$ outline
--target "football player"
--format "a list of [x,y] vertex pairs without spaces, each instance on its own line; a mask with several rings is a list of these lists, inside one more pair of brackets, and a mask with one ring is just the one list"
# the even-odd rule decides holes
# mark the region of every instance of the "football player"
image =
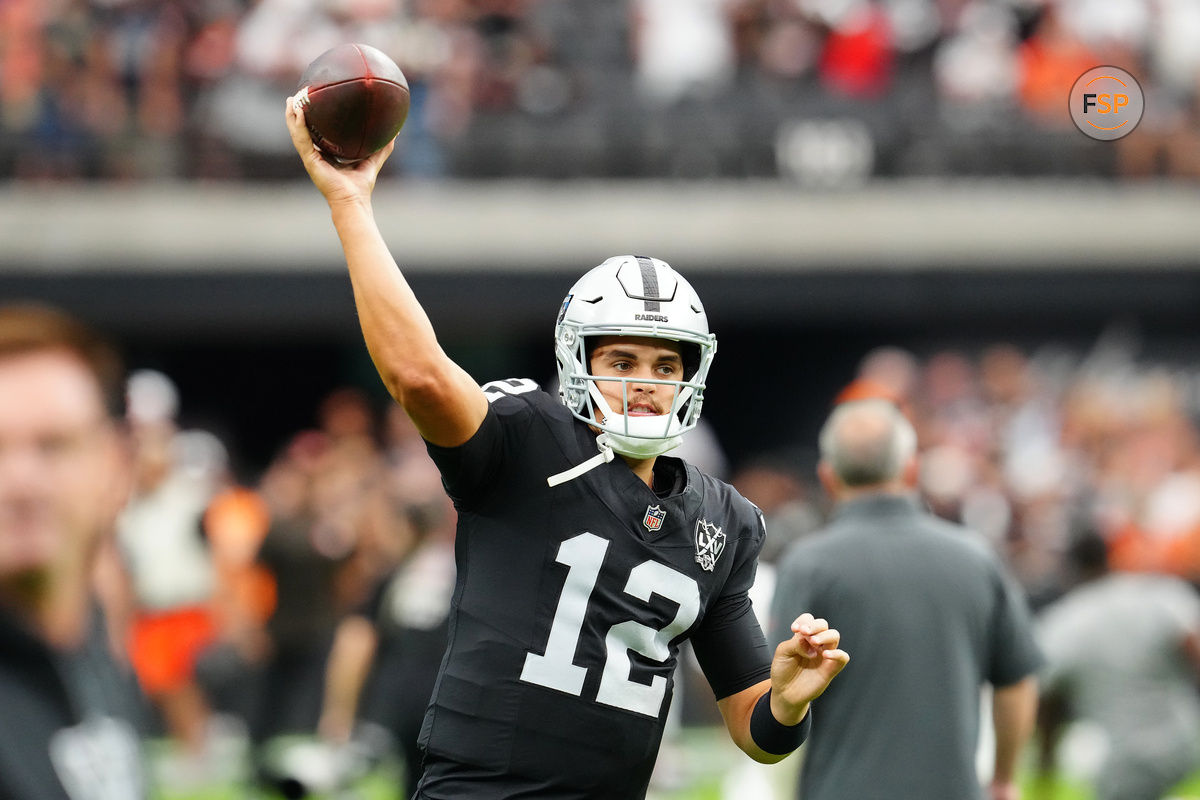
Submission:
[[430,322],[397,266],[374,221],[371,200],[375,180],[393,145],[350,167],[332,167],[313,146],[300,110],[288,100],[286,114],[292,140],[312,180],[325,197],[344,250],[364,338],[384,384],[419,429],[458,511],[457,572],[448,644],[420,738],[426,756],[418,798],[644,798],[663,732],[680,644],[690,639],[734,742],[757,761],[777,762],[801,744],[810,725],[809,705],[848,662],[835,629],[806,613],[793,621],[791,637],[771,653],[748,597],[765,531],[760,512],[731,488],[666,453],[699,421],[706,377],[717,347],[700,301],[688,282],[663,261],[638,255],[613,257],[586,273],[567,293],[554,330],[560,389],[556,398],[525,378],[479,384],[441,350]]

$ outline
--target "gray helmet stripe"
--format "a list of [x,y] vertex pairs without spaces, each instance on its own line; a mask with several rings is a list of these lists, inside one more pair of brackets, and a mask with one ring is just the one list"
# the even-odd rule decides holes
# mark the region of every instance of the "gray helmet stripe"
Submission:
[[657,298],[660,298],[659,289],[656,270],[650,258],[639,256],[635,256],[640,267],[643,289],[643,296],[645,300],[645,311],[650,312],[660,311],[660,304]]

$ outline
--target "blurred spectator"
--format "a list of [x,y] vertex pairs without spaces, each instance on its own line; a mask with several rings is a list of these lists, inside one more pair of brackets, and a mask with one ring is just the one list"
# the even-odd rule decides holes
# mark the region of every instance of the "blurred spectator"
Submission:
[[733,76],[734,56],[733,41],[727,0],[635,0],[631,4],[631,37],[636,86],[651,106],[667,106],[687,98],[709,99],[729,85]]
[[912,405],[919,378],[920,365],[915,355],[900,347],[881,346],[870,351],[860,360],[855,378],[837,394],[834,404],[873,397],[887,399],[894,403],[907,414],[912,414]]
[[1066,99],[1075,80],[1086,71],[1102,63],[1100,54],[1092,50],[1069,25],[1059,4],[1049,2],[1030,36],[1020,44],[1017,54],[1019,74],[1018,96],[1022,107],[1034,123],[1052,129],[1067,129],[1073,124],[1066,110]]
[[177,427],[178,393],[168,376],[144,369],[131,375],[128,382],[128,418],[134,446],[134,483],[132,495],[117,522],[118,541],[131,579],[135,609],[129,641],[130,658],[144,690],[158,708],[170,736],[194,763],[200,777],[209,732],[210,708],[194,673],[197,658],[217,637],[213,608],[213,565],[203,527],[204,513],[214,494],[225,481],[224,447],[213,436],[197,431],[182,431]]
[[1018,19],[1013,9],[1002,4],[975,1],[966,5],[957,24],[936,47],[932,68],[932,75],[936,88],[944,100],[942,119],[959,127],[969,125],[971,130],[980,131],[1000,123],[1015,111],[1018,78],[1017,49],[1019,38]]
[[817,64],[818,74],[823,84],[833,93],[861,99],[872,99],[882,97],[891,85],[895,61],[895,51],[891,28],[887,16],[874,0],[850,0],[834,3],[801,0],[801,6],[807,9],[820,23],[828,28]]
[[377,482],[383,462],[375,436],[374,414],[364,394],[349,388],[330,392],[318,410],[319,429],[299,432],[268,467],[258,487],[270,513],[270,523],[255,559],[274,578],[275,604],[265,627],[266,650],[251,728],[252,739],[259,744],[282,734],[316,734],[320,719],[326,664],[338,622],[347,611],[365,601],[379,566],[371,561],[362,539],[371,487]]
[[417,740],[448,638],[448,615],[455,577],[453,545],[456,517],[431,460],[426,456],[390,466],[372,493],[363,526],[360,552],[378,569],[369,598],[340,621],[329,661],[320,733],[337,743],[351,739],[356,719],[375,724],[387,729],[403,758],[406,775],[403,797],[412,796],[421,772],[421,759]]
[[148,797],[139,735],[144,733],[141,698],[131,677],[114,658],[90,578],[98,556],[112,536],[115,518],[129,490],[129,462],[120,426],[124,377],[117,355],[98,335],[70,317],[45,308],[0,306],[0,709],[0,797],[39,800],[87,797],[138,800]]
[[245,723],[253,716],[253,705],[246,678],[253,665],[263,663],[267,650],[266,622],[274,612],[276,601],[276,585],[272,573],[257,561],[257,555],[270,524],[270,513],[262,496],[257,490],[246,486],[230,485],[216,493],[205,512],[204,527],[211,551],[215,580],[214,607],[218,640],[202,654],[197,665],[198,677],[214,710],[227,713]]
[[1040,733],[1045,740],[1043,770],[1052,768],[1058,722],[1087,721],[1098,725],[1103,737],[1102,751],[1093,755],[1100,769],[1091,779],[1098,800],[1158,800],[1200,764],[1200,695],[1196,692],[1200,670],[1200,599],[1193,588],[1177,578],[1161,575],[1109,572],[1106,541],[1093,530],[1087,528],[1072,540],[1067,556],[1076,584],[1066,595],[1042,611],[1038,632],[1048,660],[1044,674],[1047,711],[1066,709],[1057,719],[1044,713]]
[[276,604],[266,624],[267,647],[251,722],[251,738],[258,744],[283,733],[315,733],[319,715],[324,667],[335,626],[342,610],[339,606],[339,575],[353,553],[355,532],[346,481],[327,437],[317,431],[300,432],[266,470],[260,487],[271,513],[271,523],[257,553],[257,562],[270,572],[276,587]]
[[1136,138],[1126,137],[1118,141],[1118,171],[1123,177],[1142,178],[1165,174],[1195,179],[1200,176],[1200,128],[1197,124],[1200,113],[1197,91],[1200,80],[1200,51],[1193,45],[1200,32],[1200,6],[1189,0],[1164,0],[1153,5],[1153,13],[1147,23],[1147,41],[1143,61],[1148,79],[1143,88],[1148,91],[1147,108]]

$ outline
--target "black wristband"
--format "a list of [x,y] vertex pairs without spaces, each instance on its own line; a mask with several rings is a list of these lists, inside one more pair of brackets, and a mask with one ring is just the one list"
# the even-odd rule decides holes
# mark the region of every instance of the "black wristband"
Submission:
[[755,744],[764,752],[774,755],[786,755],[800,747],[807,738],[811,729],[812,709],[811,705],[801,722],[793,726],[784,725],[775,718],[770,708],[770,690],[761,696],[753,710],[750,722],[750,734]]

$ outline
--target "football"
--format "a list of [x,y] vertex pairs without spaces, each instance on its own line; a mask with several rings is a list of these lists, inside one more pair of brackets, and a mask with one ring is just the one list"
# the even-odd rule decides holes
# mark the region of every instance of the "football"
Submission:
[[342,164],[353,163],[368,157],[396,137],[406,120],[410,106],[410,93],[407,80],[396,63],[380,50],[365,44],[341,44],[320,55],[303,72],[293,102],[304,109],[306,123],[315,144],[329,160]]

